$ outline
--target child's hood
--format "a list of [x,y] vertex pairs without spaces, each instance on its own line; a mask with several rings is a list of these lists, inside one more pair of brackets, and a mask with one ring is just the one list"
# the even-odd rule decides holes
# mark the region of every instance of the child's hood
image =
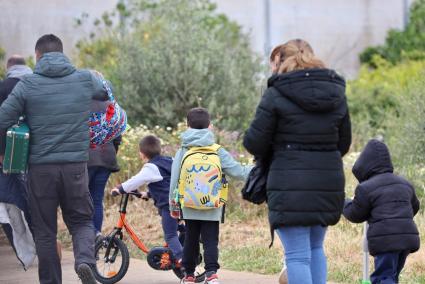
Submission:
[[203,146],[207,146],[211,145],[215,143],[215,139],[214,135],[211,130],[207,129],[195,129],[189,128],[181,134],[182,144],[183,147]]
[[389,172],[393,172],[393,167],[389,151],[385,144],[375,139],[371,139],[367,144],[359,157],[355,163],[352,170],[353,173],[360,183],[375,175]]

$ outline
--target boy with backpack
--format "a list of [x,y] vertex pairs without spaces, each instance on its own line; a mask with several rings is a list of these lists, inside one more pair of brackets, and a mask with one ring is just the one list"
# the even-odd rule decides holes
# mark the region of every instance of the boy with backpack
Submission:
[[375,261],[375,270],[371,275],[372,284],[379,284],[399,283],[399,275],[409,254],[418,250],[420,245],[419,234],[413,218],[419,210],[419,202],[412,185],[405,179],[394,174],[389,150],[383,142],[372,139],[368,143],[353,167],[353,173],[360,183],[355,190],[354,200],[347,200],[343,212],[344,216],[350,221],[356,223],[368,221],[369,227],[367,235],[369,250]]
[[207,110],[203,108],[192,108],[187,115],[187,124],[189,128],[181,135],[182,142],[181,149],[177,152],[173,162],[170,186],[170,211],[174,218],[183,218],[186,223],[186,231],[182,264],[186,275],[182,283],[193,284],[196,280],[194,274],[198,259],[200,238],[203,244],[206,275],[205,284],[219,284],[217,271],[220,267],[218,260],[219,223],[223,216],[223,208],[227,200],[227,184],[224,174],[240,180],[246,180],[251,168],[240,164],[222,147],[215,143],[214,133],[210,129],[210,116]]
[[139,144],[140,156],[144,164],[140,172],[123,183],[112,189],[111,194],[117,193],[124,194],[135,190],[144,185],[148,186],[148,192],[142,192],[142,199],[152,198],[162,220],[162,226],[165,240],[172,252],[176,260],[181,260],[183,251],[182,246],[178,237],[178,221],[171,217],[169,209],[169,195],[172,158],[161,155],[161,143],[159,139],[151,134],[141,139]]

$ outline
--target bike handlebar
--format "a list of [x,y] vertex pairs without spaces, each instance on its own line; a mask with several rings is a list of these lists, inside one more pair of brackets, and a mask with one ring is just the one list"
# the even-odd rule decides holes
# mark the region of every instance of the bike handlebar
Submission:
[[[136,190],[131,192],[126,193],[124,194],[131,195],[132,195],[138,198],[142,198],[142,194]],[[117,195],[121,195],[120,194],[114,191],[113,191],[111,195],[114,197],[119,196]]]

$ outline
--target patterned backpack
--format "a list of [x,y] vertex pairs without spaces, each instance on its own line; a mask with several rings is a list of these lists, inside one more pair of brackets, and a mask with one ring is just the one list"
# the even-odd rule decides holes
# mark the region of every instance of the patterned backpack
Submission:
[[220,208],[227,202],[228,194],[228,184],[222,171],[220,159],[217,152],[221,146],[217,144],[204,147],[191,147],[185,154],[182,160],[180,176],[178,186],[178,201],[181,207],[187,207],[202,210]]
[[111,88],[106,80],[102,79],[103,86],[108,95],[109,99],[109,103],[105,111],[97,112],[92,112],[89,119],[90,139],[90,147],[93,148],[107,143],[115,139],[120,135],[124,133],[127,123],[127,117],[125,112],[118,104],[113,96]]

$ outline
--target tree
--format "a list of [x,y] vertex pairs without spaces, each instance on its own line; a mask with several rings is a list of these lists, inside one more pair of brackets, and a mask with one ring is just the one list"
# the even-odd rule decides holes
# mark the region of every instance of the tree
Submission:
[[374,57],[379,56],[394,64],[395,64],[405,59],[416,60],[421,60],[425,59],[425,0],[417,0],[412,4],[409,22],[404,31],[392,30],[388,33],[385,44],[381,46],[367,48],[360,56],[361,63],[366,63],[373,67],[376,67],[374,60]]
[[203,0],[147,0],[133,1],[127,6],[119,5],[118,10],[121,15],[126,15],[117,28],[113,36],[109,35],[80,44],[80,58],[85,62],[89,62],[94,58],[98,61],[114,61],[107,64],[107,75],[111,76],[116,89],[116,95],[128,113],[130,121],[153,126],[157,125],[174,126],[185,118],[187,110],[193,107],[202,106],[208,108],[215,119],[215,123],[228,129],[241,129],[247,126],[258,100],[259,89],[255,82],[262,69],[258,59],[250,49],[248,37],[242,33],[240,27],[225,16],[215,13],[215,5]]

